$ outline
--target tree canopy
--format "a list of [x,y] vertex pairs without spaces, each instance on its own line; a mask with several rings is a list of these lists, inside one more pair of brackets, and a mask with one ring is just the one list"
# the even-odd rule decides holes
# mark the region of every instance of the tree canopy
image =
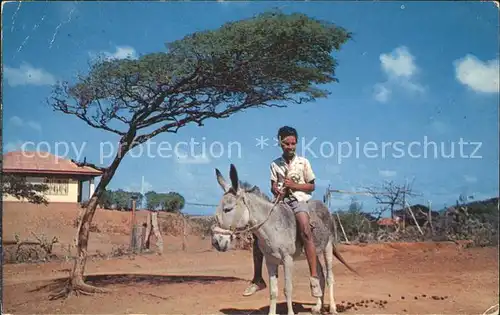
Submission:
[[174,212],[178,213],[183,209],[185,204],[185,200],[183,196],[176,192],[159,193],[152,191],[148,191],[145,195],[147,202],[147,208],[150,210],[156,210],[170,212]]
[[145,199],[146,201],[146,210],[153,210],[171,212],[179,213],[184,208],[185,200],[183,196],[177,192],[160,193],[153,191],[149,191],[143,195],[140,192],[128,191],[121,189],[115,190],[106,190],[99,200],[98,204],[102,207],[108,209],[112,209],[130,211],[132,206],[131,201],[133,196],[137,197],[136,202],[138,210]]
[[3,174],[2,178],[3,184],[3,195],[10,195],[20,200],[24,199],[31,203],[48,205],[48,201],[46,195],[48,189],[48,185],[44,184],[34,184],[27,182],[24,177],[11,174]]
[[136,199],[137,206],[141,204],[143,199],[143,195],[138,192],[132,192],[126,191],[122,189],[115,190],[106,190],[102,196],[99,201],[99,205],[104,208],[109,209],[113,209],[130,211],[132,208],[131,200],[135,195]]
[[[88,75],[79,77],[77,84],[65,83],[55,89],[51,102],[56,110],[75,115],[93,127],[102,129],[124,136],[133,131],[135,146],[162,132],[175,132],[181,127],[190,123],[202,124],[203,120],[210,118],[227,118],[230,114],[252,107],[275,106],[285,106],[290,103],[300,103],[328,96],[328,91],[315,85],[336,82],[335,70],[338,62],[331,55],[331,50],[338,50],[351,36],[349,32],[331,23],[318,21],[299,13],[288,15],[278,12],[260,14],[255,18],[225,24],[219,29],[195,33],[166,45],[167,52],[149,53],[137,59],[99,60],[92,64]],[[141,130],[145,131],[139,135],[135,133]],[[153,125],[157,128],[149,130]]]

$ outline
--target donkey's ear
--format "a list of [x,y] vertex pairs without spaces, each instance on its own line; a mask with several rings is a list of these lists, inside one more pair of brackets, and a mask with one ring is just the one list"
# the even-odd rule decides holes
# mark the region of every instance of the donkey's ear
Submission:
[[219,184],[225,193],[226,192],[227,192],[230,187],[229,186],[226,182],[222,175],[220,171],[216,168],[215,171],[216,177]]
[[234,192],[238,192],[238,188],[239,184],[238,175],[236,169],[236,168],[232,163],[230,166],[230,178],[232,186],[232,190],[233,188]]

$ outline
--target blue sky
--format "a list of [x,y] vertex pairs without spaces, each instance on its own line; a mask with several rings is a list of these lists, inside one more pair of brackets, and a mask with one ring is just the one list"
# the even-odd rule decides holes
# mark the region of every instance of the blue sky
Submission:
[[[24,142],[33,142],[25,148],[56,153],[56,142],[67,143],[68,152],[60,143],[58,154],[70,158],[86,157],[97,164],[108,165],[110,144],[118,141],[115,135],[91,128],[75,117],[53,111],[45,102],[51,91],[50,85],[59,80],[73,80],[76,73],[86,72],[88,60],[100,52],[114,58],[135,57],[152,52],[165,51],[165,42],[173,41],[193,32],[217,28],[226,22],[247,18],[276,6],[287,12],[301,12],[320,19],[332,21],[354,33],[354,38],[335,54],[339,64],[337,73],[340,83],[325,86],[331,91],[330,97],[311,103],[276,109],[256,109],[237,114],[227,119],[207,121],[204,127],[187,126],[177,134],[163,134],[154,138],[149,157],[146,149],[136,150],[123,161],[108,188],[140,190],[143,177],[146,189],[181,192],[188,202],[215,204],[222,195],[214,175],[215,166],[227,175],[230,162],[236,165],[242,178],[269,192],[269,163],[282,152],[271,141],[280,126],[289,125],[297,128],[300,138],[298,152],[309,158],[318,179],[315,198],[321,198],[327,186],[337,189],[353,191],[381,184],[385,179],[404,184],[407,179],[421,196],[410,201],[424,203],[430,200],[434,209],[453,204],[461,193],[482,199],[498,196],[498,106],[499,102],[498,9],[493,3],[451,2],[237,2],[166,2],[33,2],[20,4],[12,2],[4,5],[3,25],[3,152],[19,149]],[[201,156],[201,144],[186,155],[163,156],[158,150],[159,142],[174,144],[190,140],[206,144],[206,156]],[[335,194],[333,208],[348,207],[350,195]],[[212,213],[214,208],[186,206],[187,213]],[[359,197],[367,211],[375,206],[373,198]],[[258,147],[256,138],[270,138],[266,146]],[[429,143],[424,157],[425,141],[435,143],[437,150]],[[178,147],[185,153],[187,146]]]

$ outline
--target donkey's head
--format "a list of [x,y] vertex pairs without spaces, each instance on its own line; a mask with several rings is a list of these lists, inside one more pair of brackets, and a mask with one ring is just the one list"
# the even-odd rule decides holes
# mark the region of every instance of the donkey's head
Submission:
[[217,181],[223,190],[224,193],[220,202],[216,209],[216,214],[217,226],[215,231],[212,235],[212,244],[218,251],[227,251],[231,246],[235,238],[234,236],[234,232],[247,226],[250,220],[250,216],[248,204],[246,201],[246,190],[241,186],[235,166],[231,163],[230,170],[230,178],[231,184],[227,183],[218,169],[215,169]]

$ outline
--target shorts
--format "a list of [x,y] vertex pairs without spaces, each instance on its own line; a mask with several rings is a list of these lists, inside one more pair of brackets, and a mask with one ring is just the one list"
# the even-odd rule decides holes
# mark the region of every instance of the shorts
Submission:
[[288,197],[285,197],[283,200],[284,203],[290,207],[292,211],[296,214],[300,212],[304,212],[309,213],[309,210],[307,201],[298,201],[297,199]]

